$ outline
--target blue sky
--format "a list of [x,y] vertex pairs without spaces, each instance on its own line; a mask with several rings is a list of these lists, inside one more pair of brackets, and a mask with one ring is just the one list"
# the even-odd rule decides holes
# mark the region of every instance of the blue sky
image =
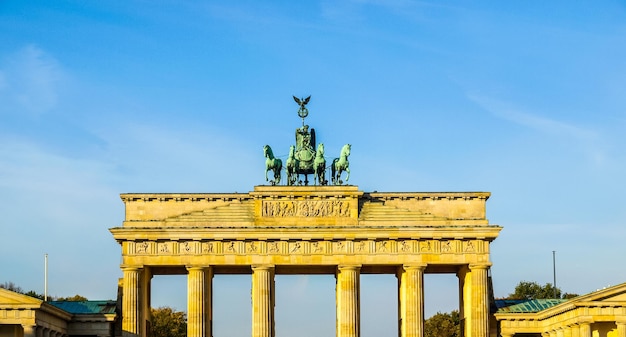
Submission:
[[[50,254],[50,293],[57,296],[83,295],[95,300],[115,297],[121,251],[107,229],[121,225],[124,208],[118,194],[133,192],[246,192],[265,182],[262,146],[269,143],[284,159],[300,121],[292,96],[312,96],[307,123],[315,128],[329,158],[337,157],[343,144],[352,143],[350,182],[365,191],[488,191],[487,215],[491,223],[505,227],[492,246],[492,273],[496,297],[507,296],[519,281],[552,282],[552,251],[556,251],[557,286],[567,292],[581,294],[626,281],[624,241],[626,237],[626,153],[626,3],[618,1],[394,1],[334,1],[1,1],[0,8],[0,201],[1,209],[0,282],[12,281],[27,290],[43,291],[43,255]],[[277,335],[334,333],[333,277],[279,276]],[[216,336],[249,336],[249,277],[217,277]],[[363,285],[363,337],[395,332],[395,280],[391,275],[364,277]],[[456,309],[456,277],[427,276],[427,315]],[[185,308],[184,279],[156,277],[154,304]],[[301,322],[290,314],[306,306],[315,322]]]

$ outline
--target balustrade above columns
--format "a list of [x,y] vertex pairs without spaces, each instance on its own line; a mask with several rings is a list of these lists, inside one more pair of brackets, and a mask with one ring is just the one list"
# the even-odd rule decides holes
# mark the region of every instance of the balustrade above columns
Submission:
[[270,265],[256,265],[252,267],[252,337],[274,337],[275,332],[274,313],[275,298],[274,295],[275,286],[274,281],[274,266]]
[[424,337],[424,277],[425,263],[418,265],[404,265],[398,269],[399,293],[399,315],[400,337]]
[[360,265],[341,265],[337,267],[336,282],[336,337],[360,337]]

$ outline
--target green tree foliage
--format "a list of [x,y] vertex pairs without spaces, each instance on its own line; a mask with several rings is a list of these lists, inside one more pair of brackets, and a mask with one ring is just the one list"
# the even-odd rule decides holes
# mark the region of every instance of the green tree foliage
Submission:
[[36,298],[42,300],[44,300],[46,295],[37,293],[36,292],[32,290],[24,293],[23,294],[25,295]]
[[24,294],[24,292],[22,288],[16,285],[12,282],[5,282],[1,284],[0,283],[0,288],[1,288],[18,293],[23,294]]
[[1,284],[0,283],[0,288],[2,288],[21,294],[29,296],[43,300],[44,299],[44,295],[43,294],[39,294],[32,290],[31,290],[27,292],[25,291],[20,287],[16,285],[12,282],[5,282]]
[[186,337],[187,333],[187,324],[186,313],[178,311],[176,311],[169,307],[160,307],[152,310],[151,327],[152,337]]
[[555,288],[551,283],[547,283],[544,287],[535,282],[521,281],[516,287],[513,293],[508,295],[507,299],[524,299],[528,300],[537,299],[555,299],[553,298],[562,299],[560,298],[567,299],[572,298],[579,295],[566,293],[562,295],[562,291],[558,288]]
[[59,301],[65,301],[78,302],[85,301],[89,300],[87,298],[77,294],[76,295],[69,297],[66,298],[60,297],[55,300]]
[[459,312],[455,310],[449,313],[438,313],[428,319],[424,323],[424,337],[461,337],[460,328],[460,321]]
[[[0,288],[2,288],[21,294],[33,297],[41,300],[45,300],[45,295],[36,292],[32,290],[26,292],[20,287],[16,285],[12,282],[5,282],[0,284]],[[48,300],[53,301],[87,301],[88,299],[78,294],[71,297],[64,298],[62,297],[58,297],[48,296]]]

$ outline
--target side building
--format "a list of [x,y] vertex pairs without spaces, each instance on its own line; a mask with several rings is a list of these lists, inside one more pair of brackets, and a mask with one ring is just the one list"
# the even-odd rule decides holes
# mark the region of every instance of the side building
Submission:
[[552,299],[547,299],[511,302],[513,301],[497,300],[493,303],[496,310],[493,318],[497,323],[498,330],[496,334],[505,337],[626,337],[626,282],[622,284],[597,291],[568,300]]
[[118,311],[117,301],[82,301],[78,302],[62,301],[54,301],[46,302],[36,298],[0,288],[0,337],[77,337],[81,336],[102,337],[110,337],[119,336]]

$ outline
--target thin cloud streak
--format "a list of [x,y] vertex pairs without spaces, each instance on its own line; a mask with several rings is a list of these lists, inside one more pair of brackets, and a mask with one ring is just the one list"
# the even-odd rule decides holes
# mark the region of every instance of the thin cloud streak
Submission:
[[551,136],[555,136],[566,142],[571,142],[571,145],[577,145],[581,152],[582,151],[589,162],[598,167],[604,167],[614,160],[607,154],[606,143],[608,141],[605,136],[595,130],[544,117],[524,111],[510,103],[487,97],[473,94],[467,94],[468,98],[495,117],[539,132],[544,135]]
[[577,139],[589,140],[597,137],[596,132],[573,125],[524,112],[504,102],[493,99],[487,97],[470,94],[468,98],[489,112],[494,116],[524,126],[540,131],[551,134],[558,134],[571,136]]
[[64,72],[57,60],[36,45],[30,43],[11,55],[0,64],[0,96],[7,102],[12,102],[18,109],[11,109],[11,114],[20,111],[28,112],[33,115],[38,115],[53,109],[59,101],[59,93],[58,88],[64,77]]

